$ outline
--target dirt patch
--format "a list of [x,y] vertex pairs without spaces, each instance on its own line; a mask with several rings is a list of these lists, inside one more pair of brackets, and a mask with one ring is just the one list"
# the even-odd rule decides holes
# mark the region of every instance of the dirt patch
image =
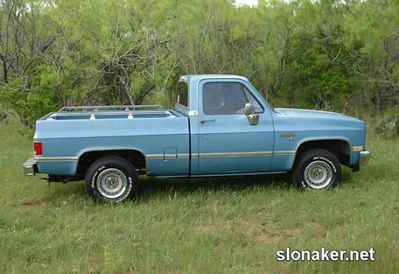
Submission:
[[297,237],[302,234],[303,230],[299,228],[294,228],[290,229],[287,229],[283,231],[283,234],[287,236],[288,237]]
[[264,207],[255,207],[251,208],[252,211],[256,213],[270,213],[270,210],[268,208]]
[[256,239],[263,244],[275,244],[281,241],[282,237],[278,235],[272,235],[266,232],[261,232],[256,235]]
[[129,269],[125,271],[115,272],[118,274],[133,274],[140,273],[132,269]]
[[346,227],[347,226],[343,223],[338,223],[338,225],[337,223],[333,229],[334,230],[338,232],[339,233],[343,232],[341,233],[343,233]]
[[325,229],[323,229],[323,225],[322,225],[319,223],[318,223],[313,222],[309,224],[312,229],[318,233],[324,233],[325,231]]
[[193,231],[198,232],[207,233],[211,232],[211,227],[209,226],[203,225],[199,225],[194,227],[193,226]]
[[36,200],[38,201],[33,201],[24,203],[21,205],[25,208],[30,208],[32,209],[42,207],[46,204],[45,202],[41,200]]
[[265,223],[270,222],[274,222],[275,218],[276,220],[276,215],[273,209],[266,207],[254,207],[256,208],[252,208],[251,211],[256,213]]

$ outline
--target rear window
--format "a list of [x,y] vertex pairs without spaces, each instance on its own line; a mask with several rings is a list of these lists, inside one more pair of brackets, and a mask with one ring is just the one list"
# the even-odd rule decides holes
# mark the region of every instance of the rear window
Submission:
[[186,82],[178,82],[177,86],[177,90],[176,103],[182,105],[186,107],[188,107],[188,83]]

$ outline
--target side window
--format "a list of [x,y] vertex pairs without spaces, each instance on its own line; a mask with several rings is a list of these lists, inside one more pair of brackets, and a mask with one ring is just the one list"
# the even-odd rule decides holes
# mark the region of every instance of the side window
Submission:
[[257,113],[262,113],[264,110],[262,106],[260,104],[247,89],[248,88],[243,87],[245,92],[246,97],[249,103],[250,103],[254,106],[256,114]]
[[246,88],[241,83],[231,82],[210,82],[204,84],[203,89],[203,109],[205,114],[210,115],[219,115],[242,114],[244,113],[244,108],[246,103],[251,103],[255,108],[255,112],[263,112],[263,109],[258,102]]
[[186,107],[188,107],[188,83],[186,82],[178,82],[177,87],[177,92],[176,103],[177,103]]

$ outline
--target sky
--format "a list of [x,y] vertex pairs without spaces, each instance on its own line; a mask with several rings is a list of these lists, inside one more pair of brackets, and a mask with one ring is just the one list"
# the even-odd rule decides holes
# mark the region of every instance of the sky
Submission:
[[245,5],[243,4],[254,6],[252,5],[257,5],[258,1],[259,0],[235,0],[236,4],[239,5]]

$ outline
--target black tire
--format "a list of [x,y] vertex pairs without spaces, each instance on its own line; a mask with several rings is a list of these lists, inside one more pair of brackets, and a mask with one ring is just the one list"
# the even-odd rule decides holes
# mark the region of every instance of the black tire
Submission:
[[90,197],[94,199],[97,202],[120,203],[137,194],[139,189],[138,177],[135,169],[131,163],[121,157],[113,156],[106,156],[95,161],[89,168],[86,173],[85,181],[86,183],[86,190]]
[[296,161],[292,173],[293,182],[301,189],[309,188],[312,189],[327,189],[334,188],[341,180],[341,166],[336,156],[332,153],[323,149],[312,149],[302,153]]

